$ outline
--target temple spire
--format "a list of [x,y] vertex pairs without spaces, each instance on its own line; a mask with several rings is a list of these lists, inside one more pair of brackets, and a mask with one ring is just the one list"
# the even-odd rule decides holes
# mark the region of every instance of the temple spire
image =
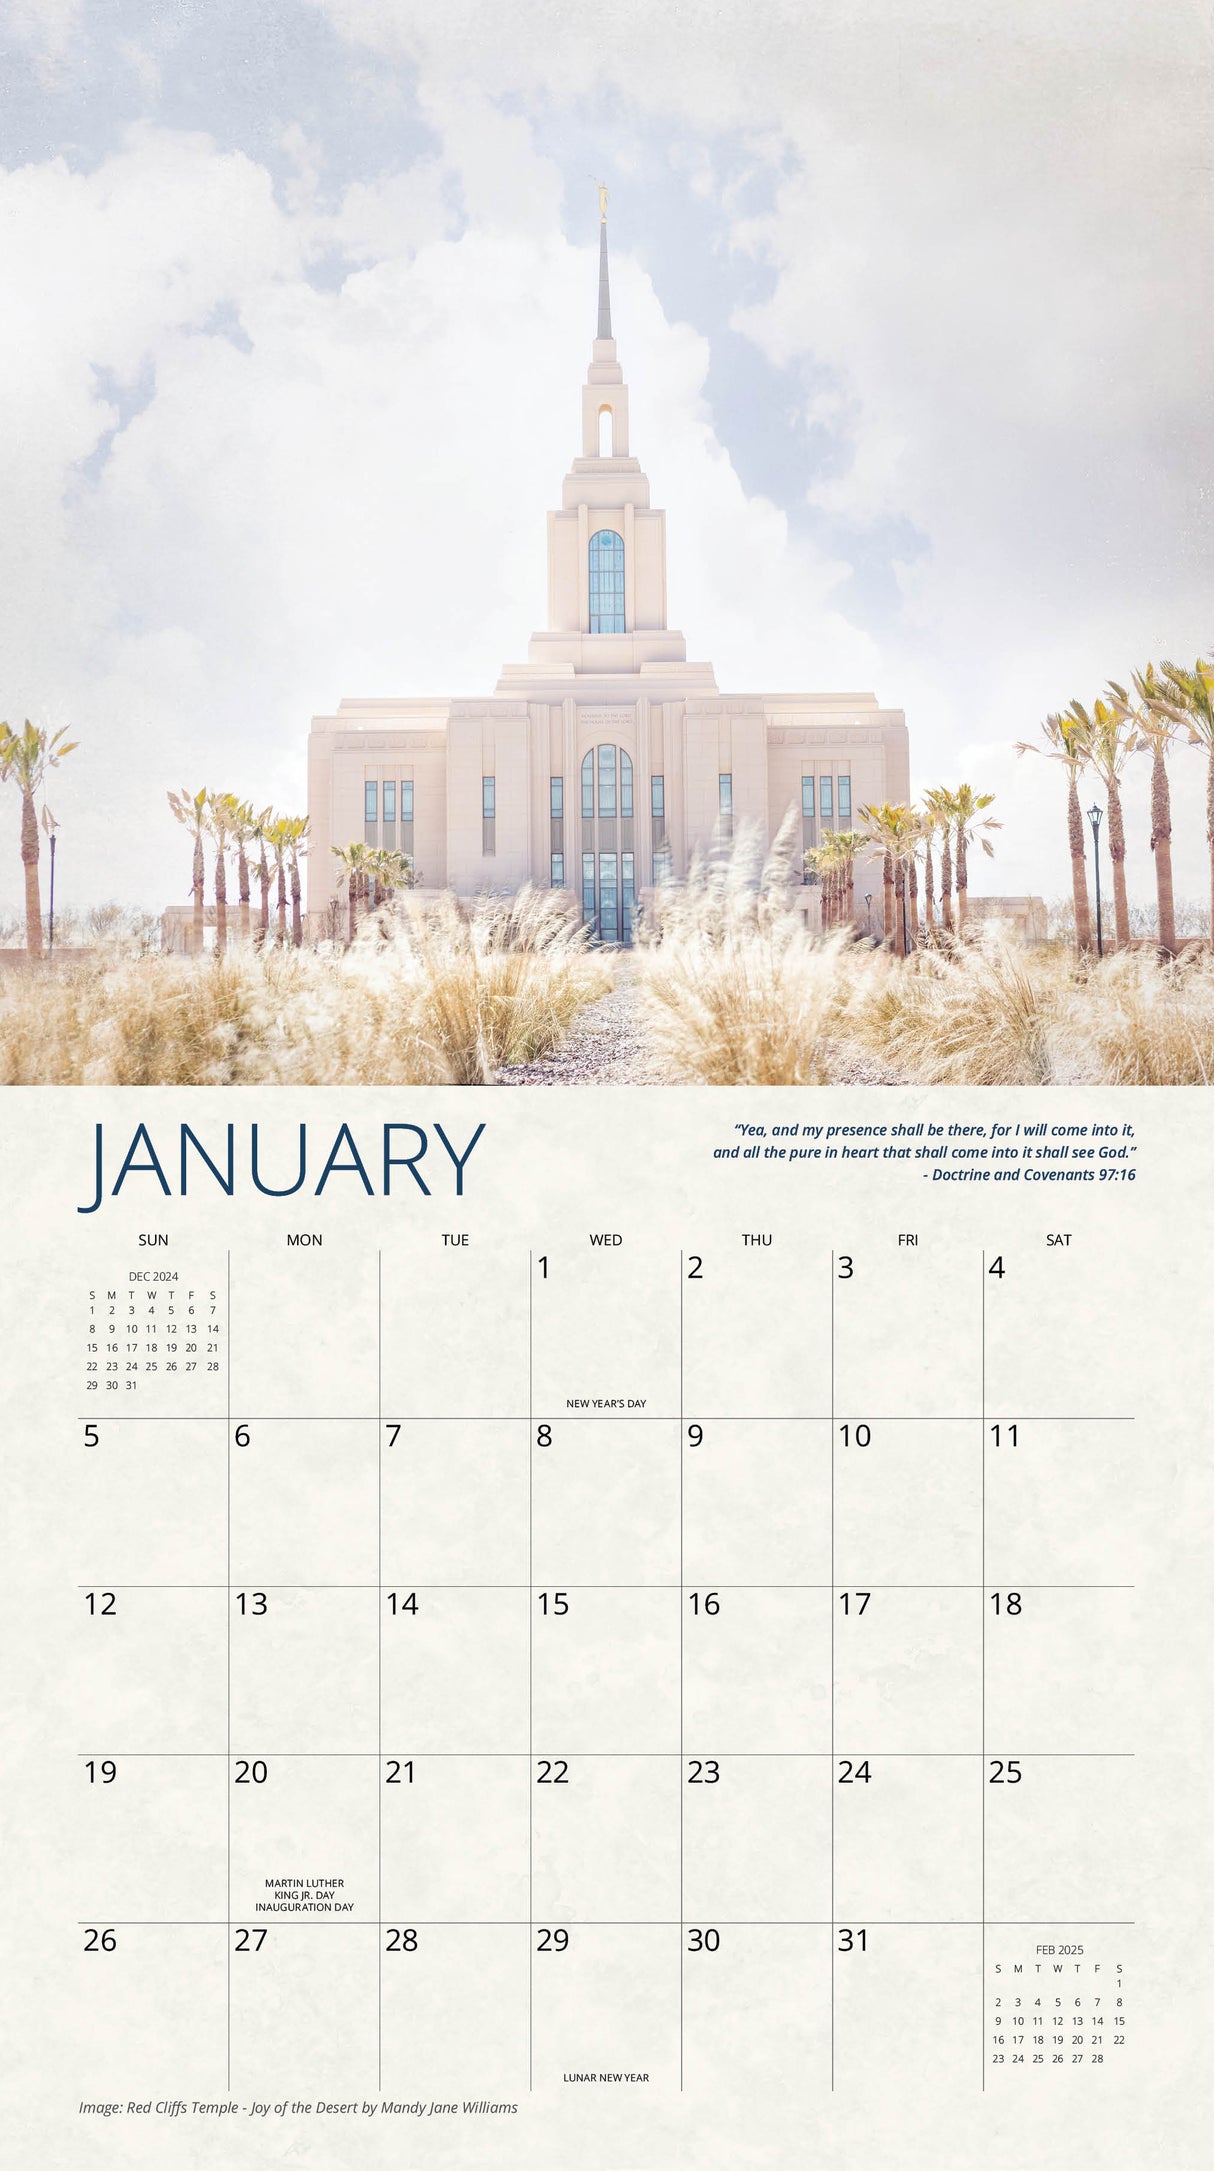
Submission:
[[597,339],[608,340],[612,338],[607,240],[607,207],[608,191],[605,184],[598,183],[600,210],[600,246]]

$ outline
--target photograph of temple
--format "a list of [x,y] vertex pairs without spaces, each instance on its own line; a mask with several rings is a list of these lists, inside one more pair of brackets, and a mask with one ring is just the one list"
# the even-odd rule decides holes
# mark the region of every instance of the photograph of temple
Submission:
[[[666,514],[651,505],[649,481],[630,445],[627,389],[612,333],[605,192],[601,190],[597,329],[581,401],[581,449],[563,482],[560,508],[548,514],[547,625],[532,635],[525,663],[506,663],[492,694],[410,698],[352,697],[312,721],[308,762],[308,920],[318,931],[339,891],[343,869],[331,850],[358,840],[409,854],[420,892],[509,895],[526,884],[562,891],[604,944],[629,944],[637,908],[652,885],[684,876],[693,853],[744,825],[770,838],[792,813],[802,850],[817,845],[826,831],[851,828],[861,806],[910,798],[908,737],[903,712],[880,706],[874,692],[721,692],[710,661],[688,660],[685,636],[667,623]],[[857,866],[856,891],[880,892],[879,860]]]

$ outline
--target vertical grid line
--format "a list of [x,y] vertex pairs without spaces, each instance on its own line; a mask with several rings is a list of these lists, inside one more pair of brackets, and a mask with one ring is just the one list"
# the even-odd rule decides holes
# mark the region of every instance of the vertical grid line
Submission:
[[986,1255],[984,1249],[981,1254],[980,1349],[980,1425],[981,1429],[980,1462],[981,1475],[980,1492],[981,1533],[980,1538],[981,1612],[981,1693],[980,1716],[981,1750],[980,1764],[981,1802],[981,1973],[980,1997],[981,2087],[985,2093],[986,2050],[985,2019],[986,1947],[986,1792],[987,1780],[986,1757],[986,1556],[986,1291]]
[[531,1791],[534,1766],[534,1624],[535,1604],[534,1569],[534,1249],[528,1255],[528,1750],[526,1773],[526,1797],[528,1828],[528,2092],[534,2088],[534,1962],[535,1940],[534,1903],[534,1823],[531,1805]]
[[225,1760],[226,1798],[226,2057],[227,2093],[231,2094],[232,1950],[232,1768],[232,1532],[231,1509],[232,1468],[231,1325],[231,1249],[225,1255],[225,1287],[226,1413],[225,1417],[226,1467],[225,1509],[226,1537],[226,1752]]
[[679,1257],[679,1330],[678,1351],[679,1373],[679,1745],[678,1772],[679,1806],[679,2087],[684,2088],[684,2029],[686,1932],[684,1921],[685,1903],[684,1834],[684,1736],[685,1614],[686,1610],[684,1496],[685,1464],[684,1377],[684,1305],[685,1255],[681,1249]]
[[382,1336],[383,1326],[382,1281],[382,1252],[377,1250],[377,1311],[376,1334],[377,1378],[377,1495],[376,1518],[377,1662],[377,1746],[376,1769],[377,1812],[377,2089],[383,2094],[383,1875],[382,1852],[383,1828],[383,1619],[384,1612],[383,1567],[383,1396]]
[[830,1731],[831,1749],[829,1767],[830,1801],[830,1972],[830,2085],[833,2093],[835,2082],[835,1911],[835,1619],[835,1435],[836,1383],[835,1282],[836,1256],[832,1249],[830,1260],[830,1664],[831,1668]]

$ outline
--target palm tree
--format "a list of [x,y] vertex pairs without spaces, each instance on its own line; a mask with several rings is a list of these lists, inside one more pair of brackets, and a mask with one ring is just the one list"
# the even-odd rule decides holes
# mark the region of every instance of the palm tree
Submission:
[[229,829],[235,841],[238,855],[239,901],[239,927],[242,942],[248,942],[251,935],[250,870],[246,847],[255,834],[256,818],[250,802],[237,800],[232,794],[229,809]]
[[43,785],[46,774],[80,743],[64,742],[66,726],[53,733],[26,720],[22,732],[16,734],[6,722],[0,725],[0,780],[15,783],[22,797],[21,854],[24,869],[27,955],[41,957],[43,949],[39,875],[39,837],[34,795]]
[[952,815],[956,844],[957,931],[960,936],[965,930],[968,898],[968,848],[977,842],[988,857],[994,857],[994,848],[985,832],[1003,827],[1002,823],[992,817],[983,818],[984,812],[994,801],[994,795],[975,793],[971,785],[962,783],[952,795]]
[[224,955],[227,944],[227,882],[226,854],[229,844],[230,811],[236,803],[231,794],[209,794],[207,802],[207,822],[216,847],[216,858],[214,882],[216,915],[216,955]]
[[269,923],[269,891],[272,877],[267,858],[266,846],[273,819],[273,810],[268,806],[254,817],[250,834],[259,847],[259,857],[256,870],[260,888],[259,944],[264,947],[268,939]]
[[302,914],[301,907],[300,854],[305,850],[310,820],[306,817],[287,817],[285,821],[287,854],[289,859],[293,947],[302,947]]
[[1189,731],[1191,743],[1205,746],[1207,754],[1206,827],[1210,864],[1210,920],[1211,942],[1214,946],[1214,659],[1198,658],[1191,672],[1165,661],[1162,667],[1162,673],[1170,694]]
[[861,830],[828,831],[819,850],[824,855],[820,863],[815,854],[806,855],[814,860],[823,876],[824,924],[836,925],[851,924],[854,919],[854,873],[856,859],[869,843],[869,839]]
[[882,804],[860,808],[860,818],[866,825],[863,841],[877,846],[883,856],[883,939],[892,940],[896,953],[906,955],[905,911],[898,912],[905,899],[907,862],[912,855],[918,838],[918,823],[915,810],[908,805]]
[[1130,756],[1138,749],[1139,740],[1125,716],[1106,701],[1098,697],[1090,715],[1078,700],[1071,702],[1068,712],[1082,727],[1088,738],[1088,761],[1106,788],[1108,808],[1109,846],[1113,872],[1115,928],[1117,946],[1128,946],[1130,935],[1125,869],[1126,845],[1120,787],[1120,778]]
[[332,846],[331,850],[341,863],[345,871],[348,909],[348,938],[351,945],[356,938],[359,906],[363,896],[365,886],[369,887],[369,849],[365,843],[356,841],[344,847]]
[[865,839],[882,853],[883,919],[883,942],[891,941],[895,930],[894,899],[894,868],[890,818],[895,810],[887,803],[860,807],[860,820],[865,823]]
[[287,909],[287,857],[290,839],[289,818],[276,814],[266,827],[266,839],[275,860],[277,941],[286,947]]
[[1083,822],[1076,779],[1090,758],[1090,738],[1082,723],[1075,715],[1049,714],[1041,727],[1047,745],[1045,749],[1027,742],[1017,742],[1016,753],[1035,752],[1060,762],[1066,770],[1068,779],[1068,836],[1071,861],[1076,941],[1080,953],[1093,948],[1090,908],[1086,874]]
[[210,795],[205,787],[193,795],[184,789],[180,793],[168,792],[167,797],[174,816],[191,831],[193,839],[193,874],[192,881],[193,903],[192,949],[198,955],[204,950],[205,909],[205,864],[203,838],[208,826],[207,813]]
[[951,933],[954,925],[952,897],[953,883],[952,850],[953,796],[945,787],[937,787],[924,794],[926,810],[933,830],[939,829],[941,833],[941,922],[945,931]]
[[1151,663],[1131,675],[1138,705],[1131,702],[1125,690],[1110,680],[1107,691],[1119,716],[1136,731],[1139,750],[1152,752],[1151,847],[1155,860],[1158,923],[1157,932],[1159,950],[1168,957],[1177,953],[1171,850],[1171,812],[1165,752],[1176,734],[1180,717],[1167,687]]

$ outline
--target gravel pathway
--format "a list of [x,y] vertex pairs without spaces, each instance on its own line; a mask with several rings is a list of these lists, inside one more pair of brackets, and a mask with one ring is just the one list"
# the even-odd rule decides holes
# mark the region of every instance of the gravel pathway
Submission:
[[641,1021],[639,985],[625,963],[617,967],[616,983],[607,995],[580,1011],[565,1042],[550,1056],[532,1063],[505,1067],[497,1073],[496,1084],[507,1086],[570,1086],[590,1084],[629,1085],[660,1085],[672,1082],[651,1049]]

